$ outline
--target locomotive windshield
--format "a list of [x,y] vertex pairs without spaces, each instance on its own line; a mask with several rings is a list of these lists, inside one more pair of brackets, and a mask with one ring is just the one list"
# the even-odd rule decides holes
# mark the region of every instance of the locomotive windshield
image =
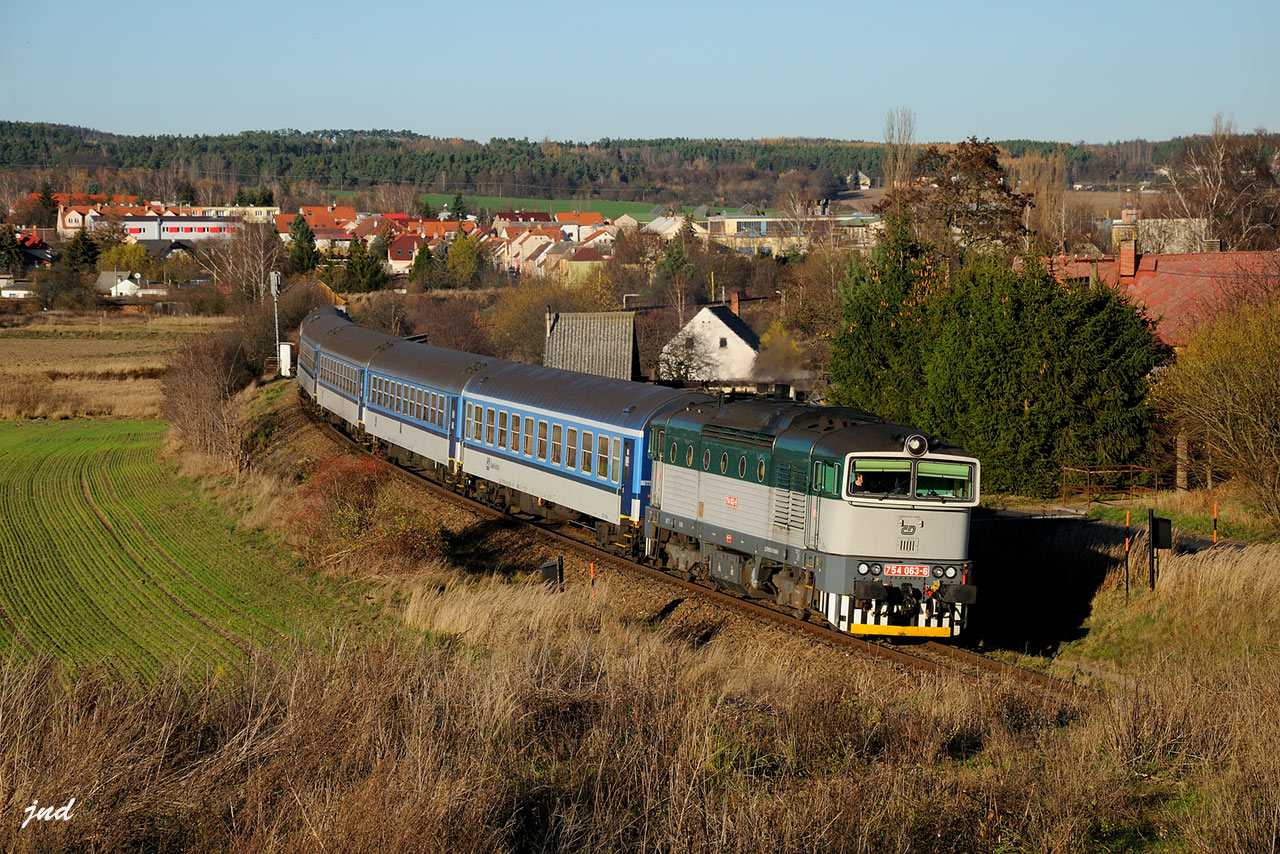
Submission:
[[878,499],[899,497],[909,499],[947,501],[970,501],[973,497],[974,466],[970,463],[946,461],[895,459],[851,459],[848,466],[847,498],[865,497]]

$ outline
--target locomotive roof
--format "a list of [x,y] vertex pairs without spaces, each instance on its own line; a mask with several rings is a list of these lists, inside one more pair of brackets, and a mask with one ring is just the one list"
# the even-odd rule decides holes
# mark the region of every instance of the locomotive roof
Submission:
[[916,434],[927,435],[931,451],[964,454],[961,449],[914,427],[887,422],[874,414],[853,408],[820,406],[785,400],[759,398],[725,403],[710,401],[690,406],[672,414],[669,420],[670,428],[700,435],[703,440],[716,440],[759,447],[773,447],[777,450],[836,457],[851,453],[897,452],[902,450],[907,437]]
[[669,406],[709,400],[704,394],[536,365],[509,362],[490,366],[478,372],[467,388],[468,394],[491,397],[523,406],[601,422],[623,429],[643,430],[653,413]]

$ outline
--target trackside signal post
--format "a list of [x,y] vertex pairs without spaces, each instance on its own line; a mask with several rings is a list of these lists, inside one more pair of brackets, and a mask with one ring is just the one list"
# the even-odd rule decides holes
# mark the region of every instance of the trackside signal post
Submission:
[[275,353],[279,354],[280,350],[279,320],[278,313],[278,298],[280,291],[282,276],[280,272],[276,271],[271,271],[268,276],[270,291],[273,298],[274,323],[275,327]]
[[1158,572],[1158,564],[1157,549],[1172,549],[1171,520],[1167,518],[1155,517],[1153,508],[1149,512],[1149,588],[1154,591]]

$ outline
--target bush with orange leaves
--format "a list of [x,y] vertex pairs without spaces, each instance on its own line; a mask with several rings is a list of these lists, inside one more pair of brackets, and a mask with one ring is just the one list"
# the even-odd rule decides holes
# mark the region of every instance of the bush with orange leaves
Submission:
[[391,477],[391,466],[379,459],[362,454],[319,459],[310,467],[293,508],[291,529],[295,545],[311,561],[358,574],[379,569],[408,569],[443,554],[447,545],[443,526],[415,504],[409,491]]

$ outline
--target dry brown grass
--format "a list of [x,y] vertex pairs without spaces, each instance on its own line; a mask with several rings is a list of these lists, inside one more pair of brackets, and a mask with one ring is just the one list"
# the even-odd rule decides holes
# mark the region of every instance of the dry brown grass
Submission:
[[159,415],[162,398],[161,380],[180,342],[191,335],[227,327],[229,319],[160,317],[152,321],[140,316],[48,312],[37,315],[9,315],[0,336],[0,418],[153,417]]
[[81,808],[72,822],[0,830],[0,845],[53,850],[92,844],[101,849],[371,850],[956,851],[1140,850],[1164,840],[1189,850],[1255,852],[1275,837],[1277,794],[1264,784],[1280,772],[1280,670],[1257,656],[1234,668],[1156,660],[1140,685],[1087,709],[1046,706],[1013,685],[906,679],[854,660],[836,679],[764,644],[699,642],[613,613],[608,588],[553,594],[533,585],[462,581],[437,567],[407,603],[407,620],[423,632],[418,643],[390,640],[361,645],[337,635],[320,653],[296,652],[284,665],[261,661],[241,682],[212,676],[194,691],[176,676],[147,687],[116,684],[90,671],[71,680],[50,662],[0,668],[0,720],[22,736],[0,745],[0,801],[21,809],[33,799],[55,804],[75,795]]

